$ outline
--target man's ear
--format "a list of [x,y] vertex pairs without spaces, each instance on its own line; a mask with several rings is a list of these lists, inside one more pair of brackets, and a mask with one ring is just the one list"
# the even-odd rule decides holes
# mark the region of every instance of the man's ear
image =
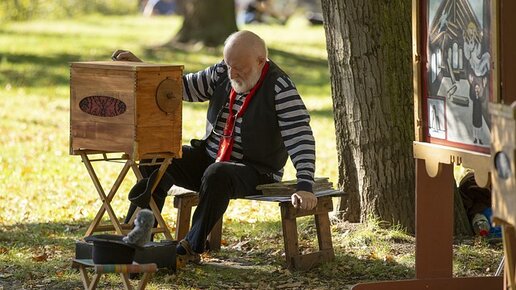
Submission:
[[264,57],[258,57],[258,62],[260,67],[263,67],[264,63],[265,65],[266,59],[265,57]]

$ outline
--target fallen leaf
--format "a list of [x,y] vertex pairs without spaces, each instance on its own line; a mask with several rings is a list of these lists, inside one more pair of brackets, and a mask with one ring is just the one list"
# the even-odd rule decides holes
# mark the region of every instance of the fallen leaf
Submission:
[[38,262],[46,262],[48,259],[48,255],[45,253],[41,254],[32,256],[32,260]]
[[386,255],[384,258],[384,261],[390,263],[394,262],[394,256],[390,255]]
[[374,251],[373,251],[369,253],[368,258],[371,259],[376,259],[374,260],[378,259],[378,256],[376,252]]

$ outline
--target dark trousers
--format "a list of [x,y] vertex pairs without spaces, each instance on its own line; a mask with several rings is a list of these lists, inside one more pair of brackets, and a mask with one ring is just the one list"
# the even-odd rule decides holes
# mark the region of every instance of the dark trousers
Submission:
[[[251,195],[260,194],[256,189],[257,185],[261,184],[275,182],[270,176],[261,174],[251,166],[232,162],[221,162],[215,163],[213,159],[207,155],[204,147],[200,147],[182,146],[183,154],[181,159],[174,159],[167,169],[167,173],[171,176],[174,184],[181,187],[199,192],[199,202],[194,212],[192,220],[192,226],[186,237],[192,248],[195,252],[200,253],[204,252],[206,239],[211,230],[227,209],[230,199]],[[141,166],[140,168],[144,177],[148,176],[158,167],[150,166]],[[154,192],[159,196],[166,196],[166,192]]]

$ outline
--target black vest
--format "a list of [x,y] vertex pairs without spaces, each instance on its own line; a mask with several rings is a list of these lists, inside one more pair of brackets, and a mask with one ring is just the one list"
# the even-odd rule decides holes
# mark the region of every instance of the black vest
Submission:
[[[275,84],[278,77],[282,76],[286,78],[288,77],[280,68],[271,61],[269,61],[270,65],[269,69],[262,85],[256,92],[249,104],[242,118],[241,130],[241,134],[243,153],[243,163],[254,167],[261,173],[270,173],[279,171],[285,166],[288,156],[280,131],[277,118],[275,106]],[[231,88],[229,77],[225,73],[223,79],[219,80],[219,84],[215,89],[208,105],[206,133],[202,140],[204,140],[208,137],[217,121],[216,119],[223,107],[228,101]]]

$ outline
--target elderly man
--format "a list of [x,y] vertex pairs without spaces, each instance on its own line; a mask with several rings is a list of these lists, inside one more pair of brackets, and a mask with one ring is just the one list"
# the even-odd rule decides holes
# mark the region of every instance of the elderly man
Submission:
[[[206,250],[205,241],[216,222],[222,217],[231,199],[251,195],[260,194],[256,189],[257,185],[280,181],[283,174],[283,168],[289,155],[297,172],[297,192],[293,194],[291,199],[294,206],[303,209],[313,209],[318,202],[312,191],[315,167],[315,143],[309,122],[310,117],[292,81],[278,66],[268,59],[268,54],[265,42],[257,35],[248,31],[239,31],[229,36],[225,43],[223,61],[196,73],[187,74],[183,77],[184,85],[183,101],[196,102],[209,101],[207,116],[206,135],[200,140],[191,140],[191,146],[183,146],[183,155],[181,159],[175,159],[166,171],[172,178],[173,184],[199,192],[199,202],[193,216],[192,226],[184,240],[180,241],[177,247],[177,256],[184,261],[199,261],[199,254]],[[130,52],[118,50],[113,55],[113,60],[141,61]],[[164,192],[157,192],[157,196],[167,196]]]

